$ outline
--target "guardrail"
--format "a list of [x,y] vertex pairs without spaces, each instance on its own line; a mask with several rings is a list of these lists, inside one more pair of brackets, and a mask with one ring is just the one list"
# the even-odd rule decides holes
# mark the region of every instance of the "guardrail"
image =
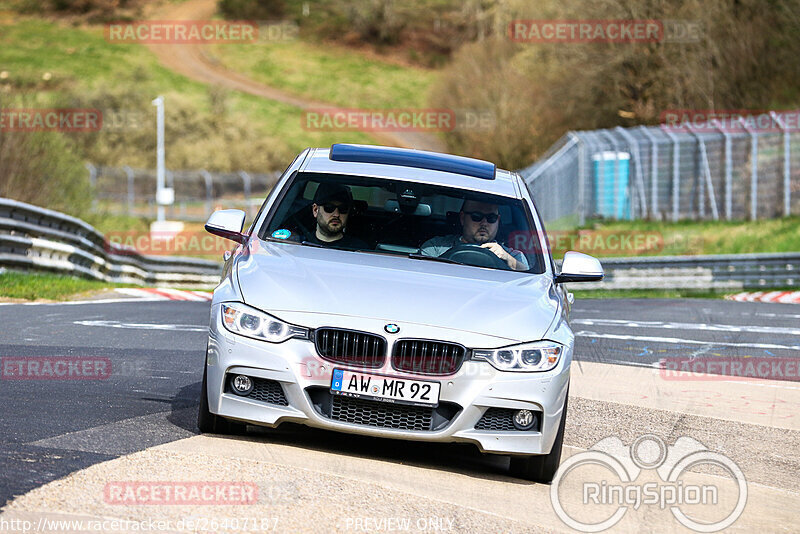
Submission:
[[574,284],[569,287],[576,290],[593,289],[705,289],[723,290],[800,287],[800,253],[762,253],[754,254],[682,256],[619,258],[600,258],[606,274],[602,282]]
[[90,225],[79,219],[57,212],[10,199],[0,198],[0,265],[12,268],[43,270],[75,275],[111,282],[154,285],[178,285],[190,287],[217,285],[220,278],[221,264],[213,261],[191,258],[151,256],[142,255],[107,242],[102,234]]
[[[108,243],[96,229],[79,219],[54,211],[0,197],[0,266],[54,271],[113,282],[156,285],[211,286],[219,282],[220,264],[209,260],[141,255]],[[602,282],[573,284],[571,289],[698,289],[733,290],[794,287],[800,286],[800,253],[766,253],[762,254],[611,258],[601,259],[606,275]]]

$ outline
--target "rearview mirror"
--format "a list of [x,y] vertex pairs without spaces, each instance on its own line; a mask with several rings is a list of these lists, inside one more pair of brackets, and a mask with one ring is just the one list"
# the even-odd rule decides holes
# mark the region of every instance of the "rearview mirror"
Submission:
[[571,251],[565,253],[560,274],[556,275],[554,283],[580,282],[599,281],[603,279],[604,272],[600,262],[596,258],[579,252]]
[[[423,216],[427,217],[431,215],[432,211],[430,204],[419,203],[416,207],[412,215]],[[390,200],[392,199],[386,201],[384,208],[387,211],[395,213],[401,213],[401,208],[399,202],[396,200]]]
[[241,243],[243,243],[247,240],[248,236],[242,233],[246,215],[244,211],[236,209],[229,209],[225,210],[219,210],[212,213],[205,225],[205,230],[212,234]]

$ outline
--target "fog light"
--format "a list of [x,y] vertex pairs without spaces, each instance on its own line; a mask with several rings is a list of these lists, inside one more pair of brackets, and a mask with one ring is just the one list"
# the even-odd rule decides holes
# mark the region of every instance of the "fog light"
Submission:
[[534,414],[529,410],[518,410],[513,417],[513,423],[516,429],[524,431],[529,430],[534,426],[536,422],[536,418]]
[[245,396],[249,394],[252,390],[254,386],[253,382],[248,376],[242,375],[237,375],[231,382],[234,392],[239,395]]

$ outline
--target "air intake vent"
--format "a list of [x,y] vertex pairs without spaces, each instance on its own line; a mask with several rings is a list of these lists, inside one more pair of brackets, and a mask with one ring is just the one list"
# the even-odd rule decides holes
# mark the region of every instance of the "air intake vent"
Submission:
[[382,337],[372,334],[347,330],[328,328],[321,328],[316,330],[315,337],[315,344],[318,354],[323,358],[333,362],[371,368],[378,368],[382,366],[385,358],[386,350],[386,341]]
[[393,366],[396,370],[425,375],[449,375],[457,372],[464,360],[467,351],[463,346],[451,343],[426,340],[402,340],[395,343],[392,359]]

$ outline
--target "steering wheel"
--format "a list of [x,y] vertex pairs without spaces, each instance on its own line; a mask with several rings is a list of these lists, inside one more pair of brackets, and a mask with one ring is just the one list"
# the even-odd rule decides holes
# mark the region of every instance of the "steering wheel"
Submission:
[[439,257],[468,265],[482,267],[486,267],[509,270],[508,264],[497,256],[490,250],[479,245],[473,244],[462,243],[451,248]]
[[296,213],[283,223],[288,225],[287,226],[292,232],[292,236],[288,239],[296,241],[302,241],[310,239],[315,233],[314,231],[310,231],[303,222],[299,213]]

